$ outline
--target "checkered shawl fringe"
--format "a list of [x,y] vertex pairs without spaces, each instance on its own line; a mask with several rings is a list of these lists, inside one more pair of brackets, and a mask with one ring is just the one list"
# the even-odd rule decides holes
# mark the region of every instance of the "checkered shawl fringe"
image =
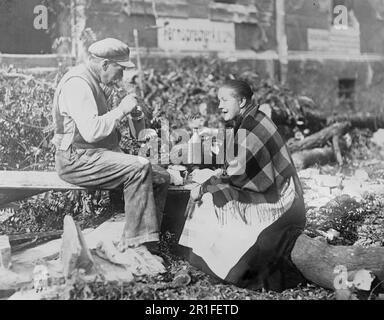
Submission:
[[[213,177],[204,183],[202,187],[202,193],[208,192],[212,194],[216,214],[218,219],[224,224],[226,214],[239,214],[244,223],[250,223],[250,211],[254,216],[256,211],[259,218],[269,216],[273,221],[280,216],[290,208],[296,192],[301,193],[301,187],[289,152],[273,121],[254,106],[249,106],[235,127],[235,149],[238,153],[236,168],[243,168],[241,174],[236,174],[236,169],[229,165],[227,169],[228,175],[223,177]],[[238,140],[239,130],[244,130],[246,139]],[[239,148],[244,148],[245,152],[241,152]]]
[[275,203],[260,203],[256,204],[252,203],[244,203],[232,200],[228,202],[222,207],[218,207],[214,204],[215,213],[219,224],[223,225],[227,224],[229,215],[240,218],[246,225],[270,225],[283,215],[283,214],[289,210],[292,205],[295,198],[295,188],[293,180],[291,178],[287,184],[285,189],[282,194],[280,199]]

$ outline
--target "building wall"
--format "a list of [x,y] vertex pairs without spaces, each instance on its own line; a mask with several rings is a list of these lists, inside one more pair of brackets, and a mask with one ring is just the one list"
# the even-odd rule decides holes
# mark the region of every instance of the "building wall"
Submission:
[[[383,110],[382,103],[384,96],[384,80],[382,74],[384,65],[383,61],[384,49],[383,43],[384,19],[381,19],[380,12],[384,12],[384,0],[362,1],[358,0],[342,1],[320,0],[316,1],[288,0],[285,2],[286,16],[286,27],[288,46],[290,53],[288,69],[288,86],[296,92],[310,96],[316,100],[323,110],[330,114],[346,112]],[[350,11],[348,30],[336,30],[332,26],[332,21],[334,17],[332,5],[344,2]],[[355,80],[354,106],[343,105],[339,98],[339,80]]]
[[324,30],[329,28],[330,24],[330,1],[319,1],[323,6],[314,6],[313,1],[302,1],[288,0],[285,2],[286,18],[286,30],[289,50],[303,51],[307,51],[308,49],[307,33],[309,28],[323,29]]
[[[363,111],[370,112],[384,111],[382,102],[384,98],[384,62],[380,61],[373,61],[369,62],[361,61],[342,61],[330,60],[326,61],[312,60],[291,60],[289,63],[288,83],[290,88],[301,95],[306,95],[312,97],[326,114],[330,115],[334,113],[340,114]],[[353,108],[345,107],[339,100],[339,79],[353,79],[356,81],[355,94],[355,104]]]
[[[276,77],[277,45],[275,23],[275,0],[238,0],[231,4],[205,0],[157,0],[155,9],[150,0],[93,0],[87,12],[87,25],[96,31],[99,38],[110,36],[118,37],[133,46],[133,28],[138,29],[140,45],[145,49],[142,56],[144,68],[161,63],[161,59],[171,57],[177,58],[179,53],[197,55],[216,51],[233,63],[235,60],[241,69],[257,72],[264,77]],[[338,0],[285,0],[286,33],[289,56],[287,85],[297,93],[308,95],[317,101],[323,110],[328,113],[360,110],[376,110],[380,109],[384,91],[382,79],[383,64],[381,55],[384,55],[384,19],[380,20],[380,12],[384,12],[384,0],[350,0],[346,1]],[[207,28],[211,22],[226,29],[228,25],[233,25],[234,31],[229,42],[233,42],[233,47],[228,42],[204,48],[197,41],[182,41],[176,36],[179,29],[187,30],[197,26],[202,29]],[[349,8],[349,17],[349,30],[336,30],[332,25],[334,4],[344,4]],[[355,106],[341,104],[339,98],[339,80],[355,80]],[[196,32],[183,33],[183,37],[198,37]],[[162,27],[166,21],[170,22],[167,28],[152,29],[147,27],[158,26]],[[160,52],[167,52],[165,57],[154,57]],[[173,36],[175,40],[173,45],[170,40]]]
[[384,54],[384,0],[373,0],[363,1],[353,0],[353,6],[356,12],[356,16],[360,23],[361,41],[361,52],[366,53],[377,53]]
[[[76,18],[82,20],[83,26],[91,28],[96,34],[97,38],[112,37],[120,38],[134,48],[133,30],[138,29],[144,67],[161,63],[161,59],[177,58],[181,55],[200,55],[216,54],[232,63],[238,63],[241,68],[259,72],[262,76],[275,77],[278,57],[277,50],[275,11],[275,0],[228,0],[226,4],[211,0],[156,0],[154,6],[152,0],[75,0],[84,5],[83,15]],[[326,112],[340,111],[339,94],[339,79],[355,79],[355,109],[379,109],[383,100],[384,85],[382,77],[384,50],[384,0],[318,0],[314,1],[302,0],[285,0],[285,14],[288,51],[288,78],[287,85],[299,94],[306,94],[314,98]],[[0,51],[7,53],[50,53],[52,40],[46,32],[37,31],[30,27],[33,20],[33,6],[41,2],[37,0],[13,0],[1,2],[0,21]],[[349,21],[351,25],[347,30],[337,30],[332,27],[333,13],[333,6],[344,2],[349,10]],[[73,16],[60,16],[59,26],[63,36],[68,37],[72,29]],[[59,52],[74,53],[66,47]]]
[[89,2],[89,5],[86,11],[86,26],[91,28],[96,34],[99,39],[107,37],[113,37],[118,38],[132,46],[134,45],[133,29],[139,29],[139,45],[145,47],[157,47],[157,33],[155,29],[146,29],[147,27],[156,25],[156,20],[149,2],[141,2],[139,6],[139,2],[100,0],[94,0]]
[[[218,31],[222,25],[231,29],[232,38],[228,41],[233,42],[233,50],[248,50],[257,52],[274,49],[276,45],[274,37],[273,8],[273,2],[264,0],[258,2],[257,7],[254,0],[238,0],[236,4],[219,3],[214,1],[200,0],[156,0],[154,9],[152,1],[133,0],[129,1],[123,0],[91,0],[87,12],[87,26],[92,28],[100,38],[113,35],[134,46],[133,29],[139,29],[139,42],[142,47],[153,49],[157,48],[174,51],[194,51],[192,45],[196,44],[195,51],[229,51],[225,44],[218,44],[205,50],[197,42],[192,39],[184,46],[183,41],[178,41],[179,47],[175,47],[166,41],[159,44],[159,40],[167,30],[173,27],[184,32],[189,28],[192,33],[192,37],[199,37],[198,33],[210,29],[213,23]],[[164,22],[169,22],[168,26],[162,28]],[[161,28],[155,29],[156,24]],[[167,33],[168,38],[173,36]]]
[[[314,1],[294,0],[286,0],[286,18],[288,45],[290,50],[310,50],[308,43],[308,30],[313,29],[330,30],[334,16],[332,4],[343,3],[347,4],[348,9],[352,10],[358,22],[360,31],[360,53],[369,53],[384,54],[384,1],[380,0],[371,0],[365,1],[357,0],[343,1],[321,0]],[[348,38],[348,32],[340,33],[341,37]],[[340,48],[339,52],[342,53],[342,49]],[[349,17],[350,21],[353,18]]]
[[[266,0],[237,0],[235,4],[221,3],[210,0],[155,0],[155,8],[151,0],[93,0],[88,2],[86,13],[86,27],[92,28],[98,39],[111,36],[121,39],[130,45],[134,49],[135,44],[133,34],[134,28],[138,30],[142,62],[144,67],[160,64],[162,59],[177,58],[183,55],[204,55],[217,54],[222,58],[227,59],[229,63],[238,63],[241,68],[246,68],[267,77],[274,77],[276,54],[263,56],[264,52],[274,52],[276,47],[274,15],[274,1]],[[213,27],[216,31],[215,35],[210,33]],[[135,59],[135,50],[133,50],[133,59]],[[206,42],[202,41],[203,37]]]

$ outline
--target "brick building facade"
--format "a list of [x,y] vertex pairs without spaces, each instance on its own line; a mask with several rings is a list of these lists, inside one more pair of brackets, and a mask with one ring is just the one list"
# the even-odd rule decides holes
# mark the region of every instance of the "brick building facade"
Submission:
[[[138,29],[140,52],[145,66],[164,58],[177,58],[181,56],[214,54],[231,62],[236,62],[267,77],[278,78],[286,66],[287,85],[298,93],[310,95],[328,112],[347,110],[381,110],[384,92],[384,0],[206,0],[46,0],[47,4],[61,2],[65,5],[51,17],[50,24],[56,22],[56,36],[42,31],[29,30],[27,25],[33,20],[32,6],[42,1],[28,0],[28,7],[19,7],[25,0],[6,1],[9,7],[0,6],[0,52],[7,54],[32,53],[53,53],[47,43],[53,44],[53,37],[60,36],[68,41],[61,41],[55,50],[60,53],[80,57],[82,50],[82,29],[91,28],[98,38],[112,36],[122,40],[134,47],[133,29]],[[20,12],[23,16],[24,26],[11,21],[5,21]],[[333,12],[340,5],[347,8],[346,20],[341,11]],[[7,62],[7,55],[3,55],[3,62]],[[340,28],[340,17],[344,19],[343,24]]]

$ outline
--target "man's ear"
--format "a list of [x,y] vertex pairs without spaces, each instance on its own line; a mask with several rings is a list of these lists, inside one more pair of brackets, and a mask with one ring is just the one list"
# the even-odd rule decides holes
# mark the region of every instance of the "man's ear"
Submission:
[[103,70],[106,71],[108,67],[109,61],[106,59],[104,59],[101,64]]

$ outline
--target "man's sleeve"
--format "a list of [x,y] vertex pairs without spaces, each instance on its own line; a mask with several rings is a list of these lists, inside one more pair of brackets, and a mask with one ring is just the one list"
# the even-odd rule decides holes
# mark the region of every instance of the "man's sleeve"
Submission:
[[96,102],[91,89],[85,80],[78,78],[72,78],[63,86],[61,95],[68,115],[73,119],[81,135],[87,142],[92,143],[99,141],[111,134],[116,127],[119,120],[123,117],[123,113],[119,109],[115,109],[101,116],[98,116],[98,111]]

